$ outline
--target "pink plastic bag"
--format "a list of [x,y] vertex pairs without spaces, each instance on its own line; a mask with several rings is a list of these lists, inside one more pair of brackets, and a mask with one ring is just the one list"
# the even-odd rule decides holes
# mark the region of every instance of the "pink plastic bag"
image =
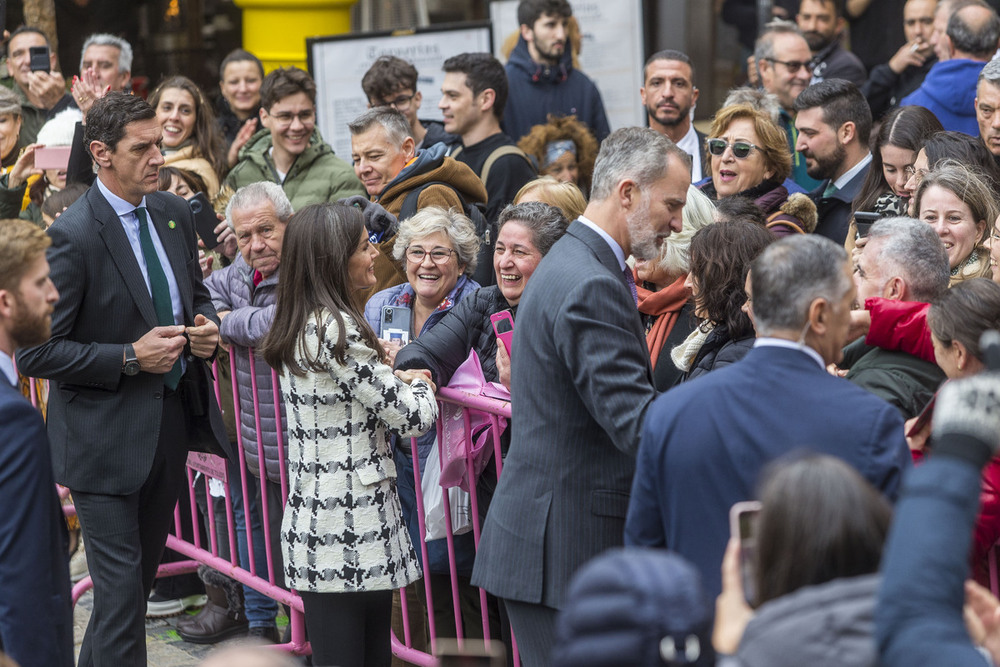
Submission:
[[[457,486],[466,491],[470,491],[467,479],[467,451],[471,448],[474,477],[478,478],[489,462],[493,452],[492,445],[493,429],[488,413],[469,409],[471,436],[465,430],[462,407],[442,401],[440,413],[443,425],[442,435],[439,441],[441,466],[440,485],[445,488]],[[485,380],[479,358],[474,349],[454,374],[448,387],[474,395],[510,401],[510,393],[502,384]],[[498,416],[499,436],[507,428],[507,419]]]

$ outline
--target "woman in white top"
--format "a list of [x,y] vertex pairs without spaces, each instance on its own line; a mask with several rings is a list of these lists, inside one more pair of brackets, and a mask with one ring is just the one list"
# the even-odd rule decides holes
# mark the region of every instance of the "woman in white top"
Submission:
[[301,593],[315,665],[382,666],[390,663],[391,591],[420,578],[420,567],[401,516],[389,439],[391,432],[405,438],[420,435],[433,427],[438,412],[428,370],[394,371],[385,363],[385,353],[363,316],[357,294],[375,283],[373,259],[379,251],[369,243],[360,209],[337,204],[320,204],[303,208],[290,219],[283,238],[282,263],[274,321],[261,349],[264,359],[282,373],[281,389],[287,412],[289,493],[281,534],[288,585]]

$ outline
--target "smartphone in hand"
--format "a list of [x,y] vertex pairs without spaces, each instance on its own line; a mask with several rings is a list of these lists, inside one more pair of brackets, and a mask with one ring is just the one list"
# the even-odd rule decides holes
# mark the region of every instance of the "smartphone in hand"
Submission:
[[730,521],[731,535],[739,540],[740,546],[740,574],[745,599],[750,606],[754,606],[756,598],[755,575],[757,550],[756,545],[756,526],[761,506],[758,501],[735,502],[730,511]]

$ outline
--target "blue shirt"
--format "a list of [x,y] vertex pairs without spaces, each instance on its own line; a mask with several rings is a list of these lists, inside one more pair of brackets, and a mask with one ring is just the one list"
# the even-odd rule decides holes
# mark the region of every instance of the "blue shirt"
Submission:
[[17,375],[14,368],[12,357],[8,356],[5,352],[0,351],[0,377],[5,377],[12,387],[17,385]]
[[[139,228],[140,221],[135,213],[137,207],[119,197],[110,191],[99,177],[96,182],[100,191],[119,217],[145,281],[147,290],[152,298],[152,293],[145,259],[140,245]],[[167,281],[170,294],[172,310],[175,324],[184,324],[183,308],[177,282],[168,257],[151,218],[148,208],[146,208],[151,239]],[[146,201],[144,196],[138,207],[146,207]]]

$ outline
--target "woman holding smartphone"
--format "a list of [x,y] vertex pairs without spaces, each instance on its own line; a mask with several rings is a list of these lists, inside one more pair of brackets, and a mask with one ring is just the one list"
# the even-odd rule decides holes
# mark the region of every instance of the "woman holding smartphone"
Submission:
[[289,494],[281,531],[287,582],[301,594],[315,665],[382,666],[390,664],[390,626],[392,591],[419,579],[420,568],[401,515],[389,436],[413,437],[432,429],[438,413],[428,371],[391,371],[381,345],[362,315],[358,294],[375,283],[374,260],[378,250],[369,242],[360,210],[339,204],[319,204],[303,208],[290,219],[285,232],[274,322],[260,350],[267,363],[281,372],[282,399],[287,407]]

